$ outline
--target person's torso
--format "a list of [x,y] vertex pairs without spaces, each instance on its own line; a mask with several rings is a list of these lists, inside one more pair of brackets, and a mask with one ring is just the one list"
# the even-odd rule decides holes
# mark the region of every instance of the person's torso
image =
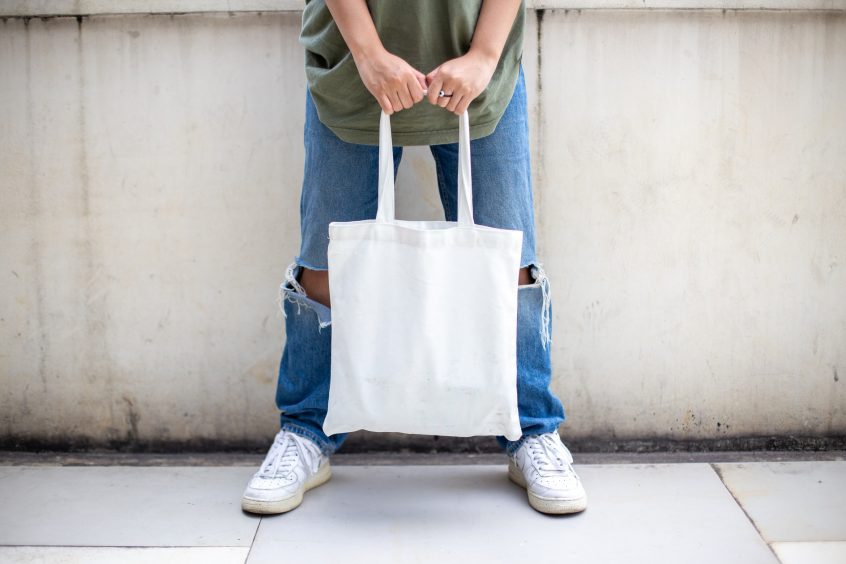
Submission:
[[[378,145],[380,106],[362,82],[354,61],[339,30],[323,0],[307,0],[303,13],[300,43],[305,47],[305,70],[309,88],[321,121],[345,142]],[[425,75],[447,60],[461,56],[469,50],[482,0],[367,0],[368,8],[383,45],[390,52],[402,58]],[[468,107],[472,139],[492,133],[510,100],[516,83],[522,52],[525,6],[522,2],[490,84]],[[458,116],[425,100],[390,116],[394,145],[426,145],[456,142],[458,137]]]

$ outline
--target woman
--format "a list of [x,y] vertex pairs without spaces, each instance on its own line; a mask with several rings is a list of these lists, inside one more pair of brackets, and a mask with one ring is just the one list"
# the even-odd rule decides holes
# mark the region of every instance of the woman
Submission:
[[541,265],[536,262],[530,156],[524,78],[521,64],[525,6],[521,0],[434,1],[398,0],[310,0],[305,7],[300,41],[306,50],[305,170],[301,197],[301,247],[281,287],[286,324],[286,342],[281,361],[276,398],[282,425],[262,464],[243,493],[242,508],[257,513],[282,513],[300,505],[305,491],[330,479],[329,457],[341,445],[347,434],[326,436],[321,429],[327,411],[330,365],[331,314],[327,267],[328,222],[370,219],[376,216],[379,113],[390,113],[396,167],[405,145],[429,145],[436,163],[440,197],[447,221],[456,221],[458,114],[469,111],[475,223],[524,231],[518,286],[518,408],[523,435],[516,442],[496,437],[508,456],[508,476],[526,489],[533,508],[546,513],[573,513],[586,508],[586,494],[572,466],[572,457],[556,431],[565,418],[562,404],[549,388],[551,374],[549,340],[551,327],[549,283]]

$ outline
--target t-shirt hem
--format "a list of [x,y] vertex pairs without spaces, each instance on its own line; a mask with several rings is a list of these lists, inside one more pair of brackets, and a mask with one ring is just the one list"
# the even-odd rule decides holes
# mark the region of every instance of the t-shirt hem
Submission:
[[[421,131],[417,132],[392,132],[392,143],[397,146],[430,145],[458,143],[458,127],[450,129]],[[379,145],[379,131],[344,128],[327,125],[342,141],[350,143],[372,145]],[[471,125],[469,129],[471,140],[483,137],[492,133],[495,129],[502,116],[496,119],[480,124]]]

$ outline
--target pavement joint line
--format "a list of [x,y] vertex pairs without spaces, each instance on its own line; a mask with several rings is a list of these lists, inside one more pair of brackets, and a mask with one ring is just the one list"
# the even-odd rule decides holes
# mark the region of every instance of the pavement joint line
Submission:
[[261,525],[263,520],[263,515],[258,515],[258,522],[257,522],[253,537],[249,546],[249,549],[246,556],[244,560],[245,563],[249,562],[250,557],[253,548]]
[[782,562],[772,545],[764,536],[763,532],[759,528],[746,509],[731,489],[726,483],[721,470],[715,463],[709,463],[709,465],[718,477],[720,481],[729,494],[740,509],[761,539],[775,558],[777,562]]

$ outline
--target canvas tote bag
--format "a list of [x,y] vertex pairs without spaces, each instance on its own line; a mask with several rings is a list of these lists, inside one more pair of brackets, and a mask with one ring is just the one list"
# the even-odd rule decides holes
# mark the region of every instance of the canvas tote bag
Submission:
[[502,435],[513,441],[521,436],[517,405],[516,343],[518,284],[523,232],[474,224],[471,176],[469,118],[466,111],[459,117],[458,222],[396,220],[393,151],[389,116],[383,112],[380,118],[378,208],[376,219],[329,223],[328,267],[332,314],[331,369],[328,411],[322,428],[327,435],[358,430],[451,436]]

